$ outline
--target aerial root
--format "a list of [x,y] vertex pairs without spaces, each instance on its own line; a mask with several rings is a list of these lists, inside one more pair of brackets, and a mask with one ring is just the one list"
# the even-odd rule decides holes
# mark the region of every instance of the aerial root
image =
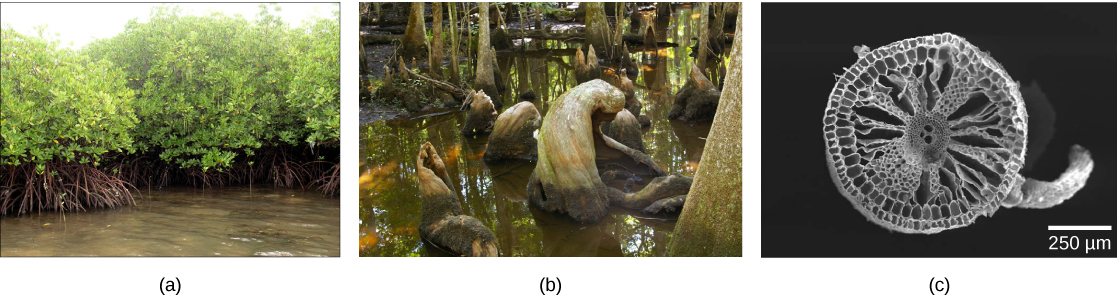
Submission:
[[317,189],[324,195],[331,196],[337,195],[339,191],[340,181],[340,163],[334,163],[322,161],[314,161],[315,165],[319,166],[322,164],[328,165],[333,164],[325,172],[327,175],[312,181],[309,185],[318,185]]
[[1007,207],[1044,209],[1058,205],[1070,198],[1085,185],[1094,167],[1094,163],[1088,150],[1079,145],[1073,145],[1069,154],[1069,167],[1057,180],[1051,182],[1035,180],[1030,178],[1026,180],[1021,190],[1022,199],[1019,204]]
[[113,208],[135,204],[131,191],[135,186],[115,176],[106,173],[89,164],[70,162],[53,161],[42,164],[42,171],[36,170],[37,164],[30,163],[9,167],[3,181],[0,181],[0,214],[11,212],[19,214],[56,210],[71,211],[80,211],[89,208]]

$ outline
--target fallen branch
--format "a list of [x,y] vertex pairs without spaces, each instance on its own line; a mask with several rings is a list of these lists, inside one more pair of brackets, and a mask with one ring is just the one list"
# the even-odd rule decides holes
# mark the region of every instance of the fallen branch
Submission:
[[361,43],[366,45],[371,44],[391,44],[396,42],[402,40],[403,35],[361,35],[360,38]]
[[447,93],[454,97],[454,99],[460,101],[466,98],[469,92],[469,91],[455,86],[447,82],[430,78],[414,72],[406,67],[402,58],[399,58],[399,68],[404,72],[404,76],[410,76],[427,82],[438,89]]
[[[507,33],[515,38],[525,38],[549,40],[582,40],[585,36],[584,32],[561,33],[557,32],[553,32],[543,29],[524,30],[520,29],[504,29]],[[361,42],[364,44],[389,44],[402,39],[402,35],[361,34]],[[642,34],[623,34],[623,40],[630,45],[645,45],[645,36]],[[374,31],[390,32],[394,33],[399,30],[395,28],[365,28],[365,30]],[[678,43],[660,41],[655,43],[657,47],[677,47]],[[466,35],[466,30],[458,30],[459,34]]]
[[[560,33],[556,32],[550,32],[545,29],[524,30],[520,29],[506,29],[507,33],[512,36],[536,39],[559,40],[585,39],[585,33],[583,32]],[[631,45],[643,45],[645,42],[645,36],[642,34],[623,34],[622,38],[627,43]],[[667,47],[677,47],[678,44],[670,42],[656,42],[656,46]]]

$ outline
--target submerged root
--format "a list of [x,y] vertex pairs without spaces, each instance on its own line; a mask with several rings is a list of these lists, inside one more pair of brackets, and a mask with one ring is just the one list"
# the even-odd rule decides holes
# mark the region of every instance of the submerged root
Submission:
[[[681,207],[686,195],[689,191],[693,181],[691,177],[675,174],[670,176],[658,177],[652,180],[648,185],[638,192],[630,194],[622,194],[618,195],[618,192],[610,191],[610,199],[611,203],[630,209],[643,209],[646,211],[655,211],[649,213],[656,213],[668,209],[681,211]],[[678,196],[683,196],[683,199],[672,199]]]
[[643,209],[642,212],[646,214],[672,214],[681,212],[686,200],[686,194],[658,200],[651,205]]

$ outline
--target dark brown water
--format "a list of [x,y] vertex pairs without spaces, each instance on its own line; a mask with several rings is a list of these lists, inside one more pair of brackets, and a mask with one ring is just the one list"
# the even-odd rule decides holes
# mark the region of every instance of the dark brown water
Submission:
[[[635,210],[612,207],[609,217],[596,224],[581,224],[569,219],[567,215],[546,212],[527,202],[526,185],[536,163],[524,161],[487,163],[482,159],[488,137],[464,138],[459,131],[466,115],[455,110],[434,111],[412,118],[373,122],[360,127],[360,256],[442,256],[446,253],[424,243],[417,232],[422,210],[415,175],[415,159],[421,144],[430,141],[444,159],[452,181],[460,191],[463,212],[480,220],[497,234],[501,256],[663,256],[677,216],[646,216]],[[652,120],[653,126],[644,129],[643,137],[648,154],[667,172],[694,175],[711,123],[692,124],[664,120],[676,93],[685,83],[690,64],[689,49],[681,47],[644,53],[640,47],[629,47],[641,70],[639,75],[631,77],[636,87],[636,97],[644,102],[644,111]],[[537,96],[536,107],[545,115],[548,108],[562,93],[576,86],[572,71],[574,49],[581,44],[552,41],[528,41],[529,52],[497,52],[500,72],[509,74],[511,88],[502,95],[506,108],[516,103],[514,96],[531,89]],[[688,7],[680,7],[671,21],[655,24],[660,40],[690,45],[690,38],[697,35],[696,18]]]
[[0,218],[0,256],[303,256],[340,256],[340,204],[336,197],[328,198],[312,192],[255,187],[227,187],[215,189],[173,188],[148,194],[145,189],[142,199],[137,198],[137,206],[124,208],[62,214],[57,212]]

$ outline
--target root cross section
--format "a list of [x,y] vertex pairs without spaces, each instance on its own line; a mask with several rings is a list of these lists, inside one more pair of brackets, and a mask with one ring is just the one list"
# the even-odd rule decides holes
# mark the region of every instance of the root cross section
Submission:
[[908,233],[934,233],[971,224],[978,216],[993,214],[1009,194],[1024,182],[1018,173],[1024,162],[1027,134],[1027,114],[1017,85],[993,58],[959,36],[945,33],[902,40],[870,51],[861,46],[858,61],[840,75],[830,95],[823,119],[827,161],[833,180],[843,195],[871,221],[888,229]]

